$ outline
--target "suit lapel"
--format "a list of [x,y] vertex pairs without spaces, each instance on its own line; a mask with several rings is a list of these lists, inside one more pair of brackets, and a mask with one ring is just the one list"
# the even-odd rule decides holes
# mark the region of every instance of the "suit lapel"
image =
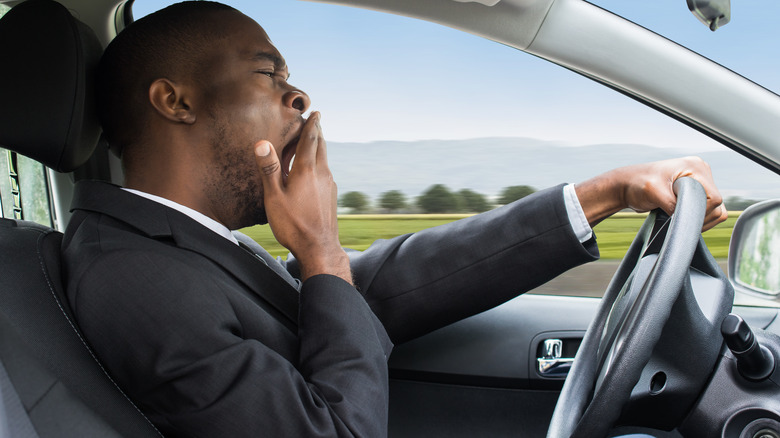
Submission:
[[155,202],[124,191],[118,187],[105,183],[85,181],[78,183],[72,209],[88,210],[108,215],[127,223],[152,238],[159,239],[172,239],[177,247],[198,253],[230,273],[256,295],[280,312],[280,322],[297,333],[298,291],[291,283],[292,278],[286,280],[271,268],[267,260],[259,260],[253,255],[198,223],[184,214]]
[[[263,299],[275,308],[286,318],[285,325],[297,331],[298,291],[289,283],[268,266],[264,260],[259,260],[252,254],[190,219],[186,216],[187,221],[171,218],[172,237],[180,248],[196,252],[206,257],[232,274],[258,296]],[[183,216],[178,212],[171,210],[171,215]]]
[[239,246],[248,251],[256,258],[265,264],[285,280],[293,287],[297,290],[300,290],[301,285],[299,280],[295,279],[286,269],[286,268],[261,246],[250,237],[238,231],[234,231],[232,234],[239,241]]

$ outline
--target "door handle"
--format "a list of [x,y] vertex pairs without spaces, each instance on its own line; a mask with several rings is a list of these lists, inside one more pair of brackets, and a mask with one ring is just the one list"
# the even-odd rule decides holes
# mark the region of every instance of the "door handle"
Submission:
[[542,357],[537,358],[538,367],[538,371],[542,376],[549,377],[563,377],[567,375],[575,358],[562,358],[563,341],[559,339],[546,339],[543,343],[543,348]]

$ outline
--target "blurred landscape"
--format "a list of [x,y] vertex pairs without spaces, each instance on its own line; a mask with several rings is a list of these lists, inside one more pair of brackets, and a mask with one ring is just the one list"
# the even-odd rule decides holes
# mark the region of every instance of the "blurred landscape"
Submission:
[[[465,212],[463,192],[481,195],[492,208],[501,201],[501,196],[507,187],[525,185],[540,189],[566,182],[575,183],[616,167],[697,154],[710,164],[713,174],[731,212],[729,220],[703,234],[709,249],[725,270],[732,228],[740,210],[754,201],[780,197],[780,179],[772,172],[727,149],[694,153],[683,148],[667,148],[622,144],[576,146],[525,138],[485,138],[451,141],[437,140],[412,142],[328,143],[329,163],[339,188],[341,213],[418,213],[423,211],[419,201],[434,186],[442,186],[462,198],[456,211]],[[644,214],[620,213],[596,225],[595,229],[602,260],[573,269],[533,291],[534,293],[597,296],[602,294],[644,219]],[[363,251],[377,239],[385,239],[458,220],[470,214],[343,214],[338,218],[342,246]],[[268,226],[257,226],[243,230],[275,256],[286,257],[288,251],[277,244]],[[405,203],[403,208],[383,208],[381,200],[390,191],[402,193]],[[344,194],[356,194],[360,208],[351,207]]]
[[[378,239],[388,239],[399,235],[416,232],[431,227],[445,224],[469,216],[467,215],[343,215],[339,217],[339,229],[340,241],[344,247],[363,251]],[[594,229],[597,237],[601,258],[617,260],[622,258],[647,215],[632,213],[619,213],[598,224]],[[740,213],[732,211],[728,220],[703,234],[705,242],[713,255],[719,259],[727,258],[729,241],[734,223]],[[286,257],[288,251],[277,243],[268,225],[259,225],[240,230],[255,240],[275,257]]]
[[529,185],[540,189],[566,182],[576,183],[616,167],[697,154],[710,164],[717,184],[725,198],[730,197],[758,200],[780,197],[780,177],[725,147],[721,150],[695,153],[682,147],[656,147],[632,144],[610,144],[579,146],[527,138],[483,138],[466,140],[431,140],[411,142],[328,143],[328,160],[341,194],[353,191],[364,193],[373,203],[384,191],[399,190],[412,200],[434,184],[442,184],[453,190],[470,189],[491,198],[496,198],[504,187],[519,185]]
[[[642,223],[646,215],[631,213],[619,213],[603,221],[594,228],[596,234],[601,256],[600,260],[573,269],[534,290],[533,293],[584,296],[601,296]],[[365,251],[376,239],[385,239],[448,223],[469,215],[345,215],[339,217],[339,229],[341,242],[344,247]],[[705,241],[710,251],[725,271],[729,240],[738,212],[731,212],[728,220],[703,234]],[[277,243],[269,227],[265,225],[252,227],[241,230],[259,243],[274,256],[286,258],[288,251]]]

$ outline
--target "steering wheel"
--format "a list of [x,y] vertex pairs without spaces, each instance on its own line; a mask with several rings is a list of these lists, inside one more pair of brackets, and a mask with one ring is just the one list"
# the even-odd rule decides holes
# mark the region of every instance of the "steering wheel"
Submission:
[[[706,206],[706,195],[700,184],[692,178],[680,178],[674,182],[674,190],[678,195],[675,211],[670,221],[659,220],[663,212],[651,212],[639,231],[609,285],[596,314],[580,346],[561,393],[548,430],[547,438],[590,437],[604,437],[618,418],[662,334],[672,309],[688,276],[690,264],[699,242]],[[645,257],[655,252],[658,256]]]

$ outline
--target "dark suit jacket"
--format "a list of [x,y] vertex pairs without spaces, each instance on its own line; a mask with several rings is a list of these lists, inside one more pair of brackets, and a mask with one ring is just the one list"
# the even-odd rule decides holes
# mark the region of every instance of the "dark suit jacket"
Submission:
[[251,241],[254,254],[224,239],[183,214],[105,183],[83,182],[78,184],[73,203],[74,213],[63,242],[67,294],[81,329],[110,373],[166,434],[215,437],[258,436],[355,436],[378,437],[386,435],[388,392],[386,361],[394,342],[407,340],[496,305],[542,283],[569,268],[598,256],[594,241],[580,245],[570,228],[560,187],[541,192],[518,203],[442,227],[379,242],[364,252],[350,254],[358,290],[335,276],[319,275],[299,284],[297,261],[277,262]]

